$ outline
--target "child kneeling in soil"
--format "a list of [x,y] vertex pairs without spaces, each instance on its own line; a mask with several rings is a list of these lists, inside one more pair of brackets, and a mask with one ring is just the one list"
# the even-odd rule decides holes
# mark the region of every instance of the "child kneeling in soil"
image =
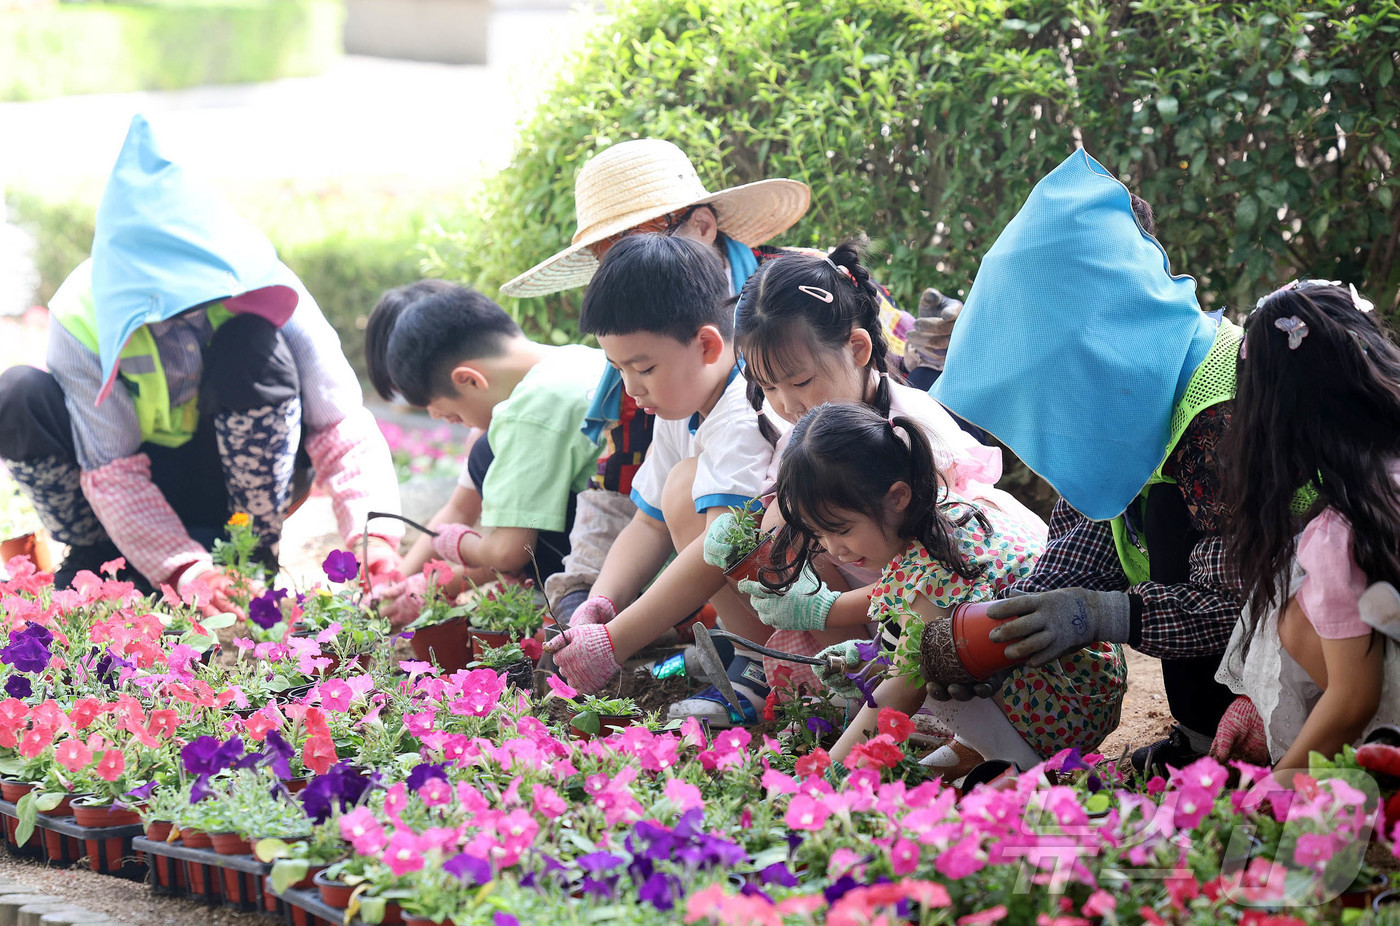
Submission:
[[[778,470],[777,503],[785,523],[775,542],[771,560],[789,564],[773,584],[779,587],[795,579],[815,556],[823,552],[843,563],[885,564],[870,599],[869,616],[881,623],[881,648],[900,653],[887,677],[872,692],[876,707],[864,706],[830,753],[838,762],[875,731],[879,707],[891,707],[912,715],[922,704],[947,728],[987,759],[1005,759],[1024,769],[1068,747],[1091,751],[1116,727],[1126,684],[1125,664],[1118,644],[1094,643],[1039,668],[1019,667],[1009,671],[994,698],[960,702],[927,701],[908,647],[898,645],[906,623],[946,620],[956,604],[990,599],[1029,572],[1044,543],[1017,518],[951,493],[937,468],[933,452],[919,422],[905,416],[886,418],[863,404],[823,404],[805,415],[794,429]],[[852,670],[860,664],[854,641],[827,648]],[[860,696],[841,671],[822,671],[824,682],[852,696]]]
[[[583,691],[598,691],[619,669],[619,664],[710,600],[725,622],[744,611],[755,621],[745,599],[726,584],[721,570],[703,559],[704,538],[709,524],[732,507],[755,507],[774,451],[748,401],[732,343],[732,313],[727,304],[728,287],[721,264],[711,250],[687,238],[645,234],[626,237],[608,251],[583,300],[579,330],[595,335],[638,406],[657,417],[651,447],[633,482],[632,498],[639,510],[610,549],[588,601],[575,612],[568,630],[546,644],[567,681]],[[755,660],[753,694],[760,704],[767,691]]]
[[[367,331],[366,352],[408,403],[427,409],[434,418],[485,430],[472,447],[469,469],[480,500],[477,524],[437,523],[432,548],[438,557],[471,570],[516,574],[535,567],[539,583],[563,566],[575,494],[583,489],[596,465],[597,445],[578,429],[605,361],[602,351],[578,345],[554,346],[530,341],[505,311],[482,294],[461,286],[416,284],[411,301],[384,299],[375,312],[393,312],[389,325],[375,318]],[[420,573],[385,590],[380,608],[397,627],[417,617],[425,580]]]
[[1261,300],[1249,318],[1240,352],[1233,418],[1222,449],[1231,514],[1225,533],[1227,549],[1238,568],[1247,602],[1216,678],[1242,695],[1223,717],[1212,754],[1273,763],[1282,772],[1307,768],[1310,751],[1331,757],[1381,724],[1400,724],[1400,647],[1394,642],[1400,617],[1393,584],[1400,584],[1400,352],[1367,302],[1340,284],[1308,280],[1291,283]]

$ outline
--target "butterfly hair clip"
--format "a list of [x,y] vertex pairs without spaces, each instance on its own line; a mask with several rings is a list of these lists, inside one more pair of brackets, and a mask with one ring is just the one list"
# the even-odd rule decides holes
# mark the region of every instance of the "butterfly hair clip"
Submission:
[[1285,318],[1279,318],[1275,320],[1274,325],[1277,329],[1287,334],[1288,338],[1288,345],[1290,350],[1297,350],[1309,332],[1308,327],[1297,315]]

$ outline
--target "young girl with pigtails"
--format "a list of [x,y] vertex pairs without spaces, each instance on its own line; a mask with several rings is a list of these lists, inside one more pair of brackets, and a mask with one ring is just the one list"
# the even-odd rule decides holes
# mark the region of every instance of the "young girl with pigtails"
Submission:
[[[925,703],[925,688],[900,639],[912,623],[946,620],[957,604],[991,599],[1030,572],[1044,538],[1027,529],[1025,520],[995,506],[974,501],[949,488],[923,426],[907,415],[885,416],[863,404],[821,404],[804,415],[792,431],[777,474],[776,506],[784,523],[775,540],[772,559],[779,567],[770,585],[792,590],[818,557],[881,570],[867,603],[868,619],[879,622],[882,648],[898,653],[892,670],[873,692],[874,706],[863,706],[830,754],[838,762],[875,732],[879,707],[891,707],[912,715],[922,704],[939,722],[987,759],[1002,759],[1024,769],[1068,747],[1092,751],[1116,726],[1126,681],[1122,651],[1116,644],[1094,643],[1039,668],[1021,667],[1010,670],[991,699]],[[828,683],[841,684],[841,674],[823,672]]]
[[1393,587],[1400,583],[1400,351],[1368,302],[1342,284],[1303,279],[1262,298],[1247,321],[1239,355],[1233,417],[1222,448],[1231,515],[1223,535],[1247,601],[1217,678],[1242,696],[1223,718],[1213,753],[1273,763],[1280,773],[1307,768],[1311,751],[1331,757],[1379,725],[1400,723],[1400,645],[1400,602]]
[[[929,393],[906,386],[890,368],[881,322],[879,290],[860,258],[867,242],[862,238],[843,242],[826,257],[796,254],[763,264],[744,286],[735,308],[735,344],[743,360],[750,401],[760,414],[760,426],[778,445],[768,482],[772,487],[787,438],[765,416],[765,407],[790,424],[823,402],[853,403],[871,408],[882,417],[908,416],[930,441],[937,464],[954,491],[1013,518],[1028,537],[1044,539],[1045,524],[1008,493],[994,487],[1002,468],[1001,450],[977,443]],[[866,613],[871,587],[878,577],[881,563],[844,563],[822,555],[782,593],[753,582],[740,583],[765,626],[731,628],[785,652],[810,655],[838,641],[869,637]],[[715,565],[725,561],[731,551],[720,541],[728,522],[723,516],[710,531],[706,555]],[[808,667],[791,664],[795,683],[820,688]],[[773,527],[781,520],[770,504],[764,526]],[[764,659],[770,676],[776,660]],[[688,705],[693,714],[704,705]]]

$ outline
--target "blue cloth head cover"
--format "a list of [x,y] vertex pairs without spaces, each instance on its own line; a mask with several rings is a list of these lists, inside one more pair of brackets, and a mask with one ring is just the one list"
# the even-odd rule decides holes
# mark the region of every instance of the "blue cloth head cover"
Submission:
[[1094,520],[1109,520],[1125,510],[1166,457],[1171,413],[1212,345],[1218,323],[1200,310],[1192,277],[1172,275],[1164,249],[1136,221],[1127,189],[1088,153],[1077,151],[1041,180],[984,257],[951,339],[945,371],[931,392],[952,411],[994,435],[1055,488],[1077,511]]
[[104,385],[98,402],[112,389],[120,353],[130,336],[143,325],[166,320],[196,306],[221,299],[232,312],[255,312],[280,327],[296,308],[298,280],[278,259],[272,243],[256,228],[236,214],[216,193],[187,178],[181,168],[161,155],[146,118],[139,114],[134,117],[97,211],[92,257],[92,288]]

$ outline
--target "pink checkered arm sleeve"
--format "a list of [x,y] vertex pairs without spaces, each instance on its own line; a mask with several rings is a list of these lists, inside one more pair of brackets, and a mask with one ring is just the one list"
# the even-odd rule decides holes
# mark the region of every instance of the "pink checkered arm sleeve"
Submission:
[[[338,529],[347,544],[354,544],[365,530],[366,518],[370,511],[398,513],[400,508],[397,480],[388,446],[370,411],[361,405],[337,423],[310,434],[306,444],[318,481],[331,496]],[[395,519],[381,518],[369,523],[369,532],[397,543],[404,533],[404,525]]]
[[178,572],[197,562],[211,563],[210,554],[191,537],[159,488],[151,481],[149,458],[143,453],[138,453],[81,473],[81,485],[87,499],[113,542],[126,558],[129,564],[154,583],[168,582]]

